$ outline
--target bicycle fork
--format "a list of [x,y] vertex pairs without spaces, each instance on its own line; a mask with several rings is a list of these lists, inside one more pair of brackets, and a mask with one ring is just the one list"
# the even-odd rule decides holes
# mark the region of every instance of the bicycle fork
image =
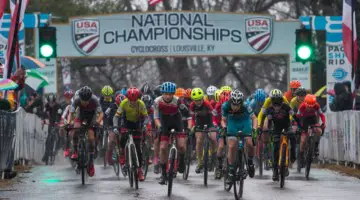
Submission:
[[167,165],[166,170],[168,174],[170,168],[171,160],[172,151],[176,152],[175,153],[174,168],[174,173],[177,172],[177,166],[178,166],[177,164],[178,152],[175,146],[173,144],[169,151],[168,160],[168,161]]
[[[288,146],[287,137],[285,136],[283,136],[281,140],[280,147],[280,154],[278,162],[278,166],[280,167],[281,165],[281,161],[283,156],[285,156],[285,167],[288,168],[289,160],[289,153]],[[283,149],[284,148],[286,148],[285,154],[287,155],[282,155]]]

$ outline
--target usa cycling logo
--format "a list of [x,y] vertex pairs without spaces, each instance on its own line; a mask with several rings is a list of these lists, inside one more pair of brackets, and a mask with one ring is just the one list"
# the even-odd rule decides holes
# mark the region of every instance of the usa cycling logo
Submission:
[[80,52],[85,55],[89,55],[98,47],[100,36],[100,24],[98,20],[88,19],[79,19],[77,20],[73,20],[72,23],[72,32],[73,42],[75,46],[79,51]]
[[273,31],[272,20],[271,18],[263,17],[253,17],[251,18],[247,18],[245,21],[245,32],[248,43],[255,51],[257,53],[261,53],[267,49],[271,43],[272,39]]
[[346,71],[342,68],[338,68],[337,69],[336,68],[332,74],[332,76],[336,79],[334,80],[340,81],[344,80],[348,73],[347,71]]

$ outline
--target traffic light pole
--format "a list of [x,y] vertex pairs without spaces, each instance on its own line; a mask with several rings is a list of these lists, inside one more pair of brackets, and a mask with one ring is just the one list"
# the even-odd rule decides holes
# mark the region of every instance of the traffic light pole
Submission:
[[41,13],[35,13],[37,17],[38,24],[34,29],[34,38],[35,56],[36,59],[39,59],[39,30],[40,20],[40,16],[39,14]]

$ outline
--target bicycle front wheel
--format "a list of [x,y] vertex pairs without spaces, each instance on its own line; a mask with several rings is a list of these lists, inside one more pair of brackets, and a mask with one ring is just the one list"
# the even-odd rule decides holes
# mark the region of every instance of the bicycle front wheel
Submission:
[[264,152],[263,144],[261,138],[259,138],[257,145],[259,145],[258,148],[259,164],[259,175],[262,176],[263,174],[263,164],[264,166],[263,159],[263,150]]
[[188,137],[186,153],[185,158],[186,165],[185,170],[183,174],[183,179],[186,180],[188,179],[190,168],[192,151],[192,137],[190,136]]
[[234,191],[234,195],[236,200],[237,200],[241,199],[243,195],[244,179],[244,171],[245,173],[244,164],[243,153],[244,152],[240,151],[238,153],[238,165],[237,169],[235,173],[235,178],[233,183]]
[[137,157],[135,156],[136,154],[136,150],[134,145],[131,145],[130,151],[131,151],[132,164],[131,169],[132,167],[132,177],[134,181],[135,185],[135,188],[137,191],[138,187],[138,178],[137,167],[138,167],[136,163],[137,163]]
[[314,146],[313,144],[313,140],[310,138],[308,138],[306,150],[305,153],[306,151],[306,158],[305,175],[306,179],[309,180],[309,175],[311,167],[312,162],[312,158],[313,154],[312,151]]
[[171,150],[170,155],[170,163],[168,175],[168,197],[170,197],[172,193],[173,180],[174,176],[175,161],[176,157],[175,152],[176,154],[175,150]]
[[203,160],[204,176],[204,185],[207,186],[208,174],[208,169],[209,147],[209,142],[208,137],[205,138],[204,147]]
[[285,183],[286,169],[286,151],[287,149],[285,143],[282,147],[282,151],[281,154],[282,152],[280,167],[280,187],[283,188]]
[[151,150],[146,143],[144,145],[143,143],[142,150],[142,167],[144,175],[145,179],[146,178],[148,170],[149,164],[150,152]]

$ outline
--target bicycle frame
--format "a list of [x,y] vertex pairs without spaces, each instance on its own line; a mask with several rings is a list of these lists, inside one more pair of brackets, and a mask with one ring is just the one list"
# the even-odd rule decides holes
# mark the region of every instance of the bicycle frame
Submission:
[[[137,130],[132,130],[127,132],[128,134],[128,138],[125,148],[127,151],[128,155],[127,155],[129,159],[127,159],[129,163],[129,166],[131,167],[135,166],[133,165],[135,164],[136,168],[140,166],[139,164],[138,157],[136,150],[136,148],[133,138],[132,133],[136,131]],[[135,155],[131,155],[131,146],[133,146],[135,150]],[[132,156],[135,156],[136,160],[136,162],[137,163],[133,163]]]
[[284,155],[282,155],[283,148],[284,144],[286,149],[285,162],[285,167],[288,168],[289,164],[289,142],[288,144],[289,139],[287,135],[283,135],[283,134],[281,135],[279,155],[278,166],[281,166],[281,162],[282,158]]
[[176,146],[177,142],[177,138],[175,134],[176,133],[174,129],[173,128],[170,132],[171,134],[171,138],[172,140],[169,151],[168,159],[170,159],[171,155],[171,151],[175,151],[175,160],[177,160],[177,157],[178,151],[176,147],[177,145]]

